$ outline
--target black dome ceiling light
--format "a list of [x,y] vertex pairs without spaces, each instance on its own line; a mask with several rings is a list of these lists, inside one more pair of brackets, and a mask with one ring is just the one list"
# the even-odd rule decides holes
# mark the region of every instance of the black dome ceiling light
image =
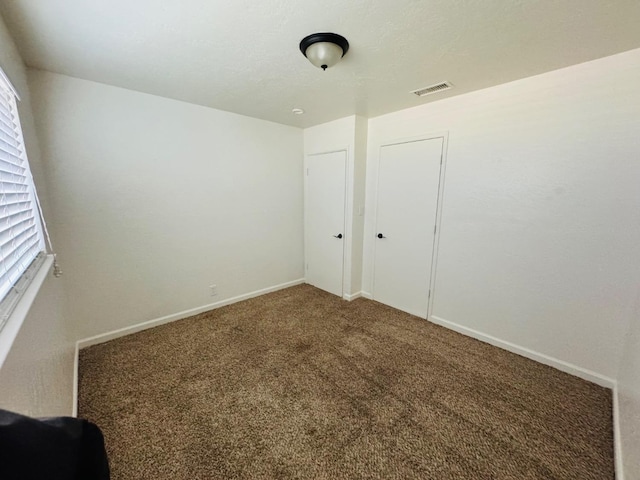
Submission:
[[303,55],[315,66],[324,70],[336,64],[347,52],[349,48],[349,43],[343,36],[333,33],[317,33],[306,36],[300,43],[300,49]]

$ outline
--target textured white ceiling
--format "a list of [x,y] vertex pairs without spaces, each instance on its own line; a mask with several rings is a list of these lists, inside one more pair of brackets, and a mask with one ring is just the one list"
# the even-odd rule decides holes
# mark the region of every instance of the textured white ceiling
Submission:
[[[301,127],[314,125],[352,114],[374,116],[640,47],[640,0],[182,0],[2,0],[0,10],[28,66]],[[312,66],[297,49],[301,38],[317,31],[330,31],[346,36],[352,47],[340,64],[324,72]],[[444,80],[454,83],[455,89],[421,99],[407,92]],[[293,107],[301,107],[308,113],[298,117],[290,112]]]

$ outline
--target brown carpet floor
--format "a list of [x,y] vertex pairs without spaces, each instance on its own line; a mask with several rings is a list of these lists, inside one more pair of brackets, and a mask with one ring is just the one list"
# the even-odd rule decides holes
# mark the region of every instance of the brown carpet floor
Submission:
[[97,423],[104,431],[114,480],[165,479],[558,479],[602,480],[614,478],[611,391],[385,306],[362,298],[349,303],[305,284],[242,302],[80,351],[79,415]]

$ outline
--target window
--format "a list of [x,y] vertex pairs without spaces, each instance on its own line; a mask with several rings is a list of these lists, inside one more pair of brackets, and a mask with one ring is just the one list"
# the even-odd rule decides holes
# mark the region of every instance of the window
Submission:
[[34,185],[26,154],[17,108],[17,94],[4,74],[0,69],[0,330],[6,322],[36,272],[44,260],[45,243],[40,220],[39,207]]

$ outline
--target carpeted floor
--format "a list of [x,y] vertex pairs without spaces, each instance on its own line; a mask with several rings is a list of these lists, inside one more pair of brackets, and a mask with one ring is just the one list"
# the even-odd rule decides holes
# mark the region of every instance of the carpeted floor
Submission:
[[366,299],[348,302],[304,284],[82,350],[80,355],[79,414],[99,424],[105,434],[114,480],[273,479],[614,479],[611,391],[531,361]]

